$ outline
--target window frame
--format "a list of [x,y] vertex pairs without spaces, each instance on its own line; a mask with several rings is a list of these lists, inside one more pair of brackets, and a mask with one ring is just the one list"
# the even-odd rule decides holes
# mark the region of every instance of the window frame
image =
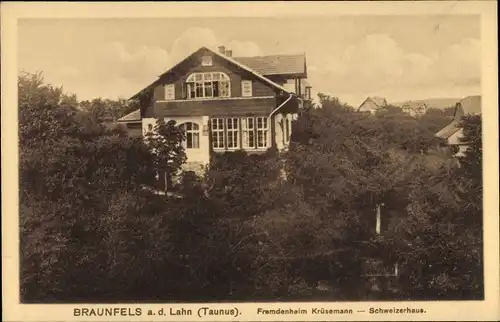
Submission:
[[[202,55],[201,61],[201,65],[205,67],[210,66],[214,65],[213,64],[213,59],[211,55],[204,55],[203,57]],[[205,61],[205,59],[208,59],[208,62]]]
[[[240,132],[241,130],[239,125],[240,121],[240,117],[227,117],[229,118],[225,118],[225,123],[226,149],[229,150],[236,150],[240,148]],[[230,139],[230,132],[231,134],[231,140],[233,143],[233,145],[229,147]],[[230,129],[229,124],[231,124],[231,128]]]
[[[216,151],[232,151],[242,149],[249,151],[261,151],[267,149],[271,146],[270,135],[270,122],[267,116],[242,116],[222,117],[218,116],[210,119],[211,138],[212,142],[212,149]],[[262,139],[261,143],[259,143],[259,134]],[[230,141],[233,142],[233,146],[229,146]],[[257,126],[258,122],[260,123],[260,127]],[[249,142],[253,140],[253,144]],[[220,127],[221,123],[222,120],[222,127]],[[231,140],[229,132],[231,134]]]
[[[252,80],[242,80],[241,83],[241,96],[244,97],[252,97],[253,95],[253,84]],[[249,86],[248,87],[247,89],[248,93],[246,95],[245,92],[245,85]]]
[[[175,84],[167,84],[165,85],[164,86],[164,99],[168,101],[173,100],[175,100]],[[170,98],[167,94],[169,93],[169,89],[171,89],[171,95]]]
[[[245,149],[256,149],[255,130],[255,117],[243,117],[242,119],[241,117],[242,124],[241,128],[242,136],[242,148]],[[249,124],[249,120],[251,120],[251,127]],[[250,144],[250,136],[251,138],[252,144]]]
[[[179,127],[183,130],[185,134],[185,138],[181,143],[184,148],[189,150],[194,149],[199,149],[200,147],[200,127],[197,123],[193,122],[185,122],[179,125]],[[191,143],[191,147],[189,147],[189,143]]]
[[[187,77],[185,82],[187,99],[202,99],[223,98],[227,98],[231,97],[231,81],[229,76],[223,72],[196,72],[191,74]],[[210,93],[206,90],[210,87]],[[217,95],[214,94],[217,90]]]
[[[268,118],[266,117],[255,117],[255,122],[256,142],[256,149],[264,149],[269,148],[268,135],[269,137],[269,125]],[[262,146],[259,145],[259,133],[263,134],[262,135],[263,141],[266,144]],[[259,128],[259,119],[263,120],[262,121],[262,125],[266,124],[265,125],[265,126]]]
[[[211,141],[212,149],[217,150],[225,150],[226,146],[225,141],[226,141],[225,136],[225,122],[224,118],[217,117],[219,118],[212,118],[210,121],[211,137]],[[219,125],[223,124],[221,129]]]

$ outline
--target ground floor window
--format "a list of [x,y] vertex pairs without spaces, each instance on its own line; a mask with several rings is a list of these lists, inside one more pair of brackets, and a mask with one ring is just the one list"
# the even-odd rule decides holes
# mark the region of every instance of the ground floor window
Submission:
[[212,147],[217,150],[225,149],[232,150],[242,148],[247,150],[250,149],[261,149],[270,147],[269,138],[269,123],[267,117],[231,117],[229,118],[211,118],[212,142]]
[[183,147],[187,149],[192,149],[199,148],[199,125],[195,123],[189,122],[179,125],[179,127],[185,131],[185,139],[182,143]]

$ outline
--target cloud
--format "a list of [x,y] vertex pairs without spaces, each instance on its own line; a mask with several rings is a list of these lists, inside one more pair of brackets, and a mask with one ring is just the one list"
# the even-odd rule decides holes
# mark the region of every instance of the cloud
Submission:
[[262,55],[263,51],[256,43],[249,41],[227,40],[218,38],[211,29],[196,27],[188,29],[179,36],[173,43],[171,51],[171,64],[178,62],[194,51],[203,46],[204,46],[217,52],[218,46],[223,45],[232,50],[233,52],[233,56],[251,56]]
[[[452,92],[453,87],[463,87],[478,88],[480,79],[480,41],[476,39],[465,39],[438,52],[423,54],[405,50],[392,38],[386,34],[371,34],[348,47],[342,53],[328,57],[329,61],[325,63],[324,71],[311,71],[310,77],[317,90],[327,92],[340,97],[348,97],[357,101],[372,95],[395,96],[407,95],[408,92],[423,93],[428,90],[436,93],[436,88],[448,89]],[[403,96],[395,99],[405,99]]]
[[262,49],[255,43],[250,41],[240,41],[232,40],[225,44],[227,47],[233,51],[233,56],[238,57],[243,57],[256,56],[263,55],[264,53]]
[[219,45],[223,44],[233,50],[233,56],[261,55],[263,51],[258,45],[250,41],[228,40],[218,38],[211,29],[196,27],[185,30],[172,43],[170,50],[157,46],[148,46],[132,47],[116,41],[95,48],[91,55],[87,55],[79,61],[72,60],[70,65],[60,65],[56,68],[49,71],[50,80],[57,80],[52,84],[64,84],[66,89],[78,93],[80,99],[90,99],[97,96],[110,97],[129,97],[156,79],[161,74],[199,48],[203,46],[216,50]]

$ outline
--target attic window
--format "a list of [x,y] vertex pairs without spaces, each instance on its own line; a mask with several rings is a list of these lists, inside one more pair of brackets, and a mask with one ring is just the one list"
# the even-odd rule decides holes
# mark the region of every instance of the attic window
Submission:
[[203,56],[202,59],[202,66],[212,66],[212,56]]

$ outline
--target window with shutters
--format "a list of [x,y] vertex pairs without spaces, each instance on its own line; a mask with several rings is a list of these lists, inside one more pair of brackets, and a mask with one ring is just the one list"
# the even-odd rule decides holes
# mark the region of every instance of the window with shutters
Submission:
[[165,85],[165,100],[174,100],[175,98],[175,85],[173,84],[167,84],[169,85]]
[[243,80],[241,83],[242,89],[242,96],[245,97],[251,97],[252,95],[252,81],[247,80]]

